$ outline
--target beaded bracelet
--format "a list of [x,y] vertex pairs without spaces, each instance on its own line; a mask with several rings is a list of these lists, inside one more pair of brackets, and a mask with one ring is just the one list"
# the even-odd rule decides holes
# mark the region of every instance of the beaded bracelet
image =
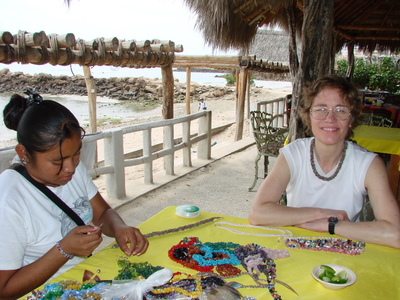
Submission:
[[62,249],[60,245],[60,241],[57,241],[56,246],[60,253],[67,258],[70,259],[74,258],[74,255],[68,254]]

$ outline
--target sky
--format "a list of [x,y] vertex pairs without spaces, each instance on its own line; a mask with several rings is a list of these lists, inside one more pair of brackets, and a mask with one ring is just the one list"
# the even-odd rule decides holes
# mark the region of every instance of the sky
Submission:
[[17,34],[20,29],[29,32],[44,31],[48,34],[55,33],[60,34],[73,33],[76,39],[92,40],[100,37],[109,38],[116,37],[120,39],[150,40],[154,39],[169,40],[184,46],[184,55],[230,55],[234,52],[213,52],[211,47],[206,47],[201,32],[195,29],[196,16],[187,7],[182,0],[72,0],[69,8],[62,0],[3,0],[0,4],[2,15],[0,19],[1,31],[8,31],[13,34]]

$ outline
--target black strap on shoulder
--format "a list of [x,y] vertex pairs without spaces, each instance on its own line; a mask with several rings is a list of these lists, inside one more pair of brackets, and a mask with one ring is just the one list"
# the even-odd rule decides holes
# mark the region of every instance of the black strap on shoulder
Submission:
[[51,200],[63,211],[79,226],[85,225],[85,224],[81,218],[64,202],[55,194],[43,184],[36,181],[31,177],[24,166],[20,164],[17,163],[10,166],[10,169],[13,169],[20,173],[23,176],[33,185],[37,188]]

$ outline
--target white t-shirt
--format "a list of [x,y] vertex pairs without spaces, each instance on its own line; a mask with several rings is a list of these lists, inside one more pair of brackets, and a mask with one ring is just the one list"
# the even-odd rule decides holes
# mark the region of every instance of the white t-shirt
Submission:
[[199,108],[199,110],[206,110],[207,108],[206,107],[206,103],[204,102],[198,102]]
[[[346,156],[341,169],[335,178],[330,181],[324,181],[316,177],[312,170],[310,159],[310,145],[313,138],[308,138],[304,139],[299,139],[280,149],[288,162],[290,173],[290,180],[286,190],[287,194],[287,205],[294,207],[318,207],[323,208],[345,210],[351,220],[361,211],[366,193],[365,184],[365,179],[367,171],[376,154],[368,151],[355,143],[349,142],[347,147]],[[322,171],[318,163],[317,159],[314,158],[316,168],[319,174],[325,177],[331,176],[336,171],[335,167],[330,173],[326,174]]]
[[[35,261],[47,252],[72,229],[77,226],[65,213],[48,198],[15,170],[7,169],[0,176],[0,254],[0,270],[11,270],[18,269]],[[90,224],[93,216],[93,211],[89,201],[95,196],[98,191],[92,180],[88,175],[83,163],[79,163],[71,180],[65,185],[58,187],[48,187],[52,191],[79,215],[86,224]],[[85,258],[75,257],[67,262],[58,272],[55,276],[65,271],[83,260]]]

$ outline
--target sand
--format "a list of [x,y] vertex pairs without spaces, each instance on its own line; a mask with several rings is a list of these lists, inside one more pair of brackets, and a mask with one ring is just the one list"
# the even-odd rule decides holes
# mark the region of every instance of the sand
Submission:
[[[209,99],[206,101],[207,109],[212,111],[212,127],[214,128],[223,125],[235,123],[236,117],[236,107],[234,98],[230,95],[219,99]],[[287,95],[287,92],[273,90],[262,88],[253,89],[251,97],[251,102],[255,102],[279,98]],[[230,143],[234,142],[235,134],[235,125],[232,126],[220,133],[213,136],[212,139],[213,147],[217,148],[225,146]],[[124,153],[134,151],[142,148],[142,137],[141,133],[133,133],[124,135]],[[136,180],[140,178],[144,177],[143,166],[126,167],[125,177],[126,181]],[[174,103],[174,118],[186,115],[184,103]],[[162,128],[152,130],[152,143],[155,144],[162,142]],[[153,164],[153,173],[163,172],[164,168],[164,159],[156,159]],[[104,176],[100,176],[94,180],[100,191],[103,195],[106,194]],[[117,124],[103,126],[100,130],[105,130],[111,127],[119,127],[128,126],[140,122],[140,120],[135,120],[116,125]],[[103,146],[100,141],[98,144],[98,156],[99,160],[103,160]],[[182,155],[182,151],[176,151],[175,156],[176,165],[180,163]],[[181,137],[181,125],[174,128],[175,137]],[[248,119],[244,125],[244,132],[243,137],[248,136],[249,124]],[[145,122],[161,120],[161,116],[154,116],[151,118],[146,117]],[[197,103],[191,103],[191,112],[198,112]],[[193,145],[193,151],[196,151],[196,145]],[[198,128],[192,128],[195,132]]]

